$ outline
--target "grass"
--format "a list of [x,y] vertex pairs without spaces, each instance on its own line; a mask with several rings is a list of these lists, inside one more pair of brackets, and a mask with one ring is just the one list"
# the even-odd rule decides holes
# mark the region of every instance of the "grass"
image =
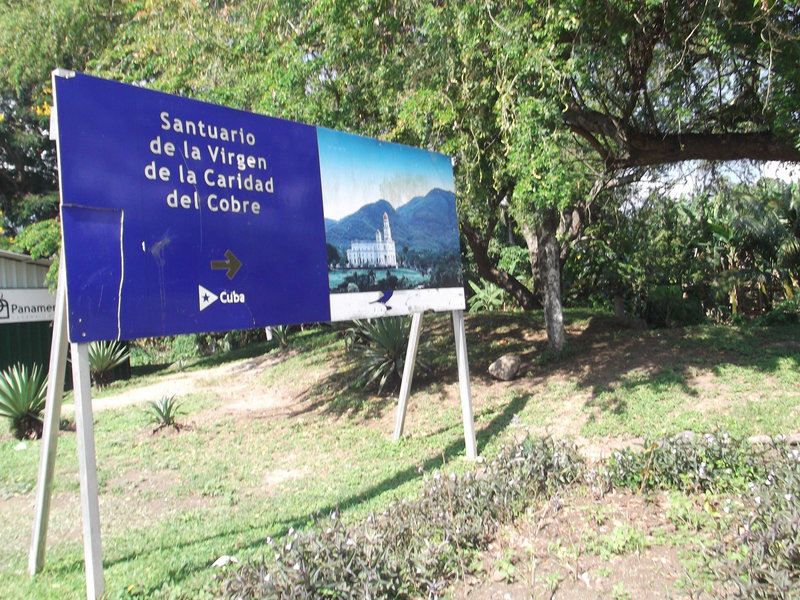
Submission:
[[[447,314],[424,318],[423,336],[432,342],[434,374],[416,380],[403,440],[391,442],[395,397],[380,397],[351,385],[352,372],[337,328],[321,327],[291,334],[292,350],[266,367],[255,385],[267,393],[292,395],[296,402],[273,416],[233,414],[220,410],[219,390],[182,396],[182,431],[151,435],[152,425],[141,405],[94,413],[106,585],[109,598],[212,598],[215,570],[209,566],[218,556],[261,557],[267,535],[280,541],[290,529],[306,528],[314,514],[339,510],[344,520],[354,522],[400,498],[417,494],[424,474],[439,468],[460,473],[466,469],[454,353]],[[707,431],[722,428],[741,435],[795,431],[800,427],[800,351],[784,344],[800,338],[800,327],[752,328],[701,327],[661,332],[603,330],[603,315],[577,310],[567,314],[571,351],[560,360],[536,360],[546,349],[540,313],[468,315],[467,326],[479,453],[489,457],[506,441],[529,428],[546,432],[568,423],[571,433],[602,444],[603,439],[641,437],[685,430]],[[40,444],[30,440],[22,450],[9,438],[0,438],[0,505],[11,511],[0,527],[5,544],[0,556],[0,598],[82,598],[84,582],[75,434],[63,431],[59,438],[49,542],[44,572],[32,579],[25,573]],[[511,350],[521,354],[528,370],[525,379],[497,386],[484,373],[490,361]],[[261,343],[229,353],[184,362],[181,369],[189,372],[278,352],[275,343]],[[593,541],[600,553],[642,544],[636,529],[613,529]],[[106,388],[104,395],[159,380],[172,371],[165,368]],[[689,510],[673,499],[673,518],[690,520]],[[236,384],[236,374],[219,375],[216,385]]]
[[[144,597],[184,593],[193,598],[209,578],[208,564],[223,554],[256,552],[267,536],[279,538],[290,528],[304,527],[315,512],[327,513],[338,507],[349,519],[357,519],[383,506],[392,498],[414,493],[421,479],[419,465],[428,471],[463,454],[460,417],[454,414],[437,434],[392,443],[386,432],[346,420],[334,424],[326,414],[311,414],[298,421],[229,418],[199,425],[179,435],[149,436],[147,416],[139,406],[97,413],[95,432],[100,485],[105,574],[111,598],[133,586]],[[81,539],[48,548],[47,570],[32,581],[26,576],[24,547],[30,528],[28,523],[17,523],[16,551],[3,560],[0,597],[27,596],[41,598],[77,597],[83,588]],[[39,444],[31,441],[25,451],[15,451],[10,440],[0,444],[1,487],[3,495],[30,494],[35,484]],[[75,436],[62,434],[58,448],[55,496],[77,492]],[[321,347],[335,352],[333,338],[326,332],[327,346],[315,337],[309,353],[299,353],[288,361],[286,376],[305,368]],[[184,421],[189,422],[212,402],[204,396],[192,396],[184,400]],[[266,487],[265,476],[280,469],[296,471],[296,475]],[[127,515],[120,520],[115,513]]]

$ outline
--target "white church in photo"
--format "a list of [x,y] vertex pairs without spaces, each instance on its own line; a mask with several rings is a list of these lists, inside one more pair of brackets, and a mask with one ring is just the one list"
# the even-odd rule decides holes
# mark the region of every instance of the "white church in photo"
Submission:
[[383,233],[376,229],[374,241],[367,241],[353,240],[350,247],[347,251],[347,263],[349,268],[397,268],[397,259],[395,242],[392,238],[388,214],[383,212]]

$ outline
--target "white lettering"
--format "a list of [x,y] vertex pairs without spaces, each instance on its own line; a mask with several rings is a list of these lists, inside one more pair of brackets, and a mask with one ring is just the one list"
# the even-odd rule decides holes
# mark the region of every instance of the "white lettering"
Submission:
[[158,179],[165,182],[169,181],[170,177],[170,171],[168,167],[161,167],[157,169],[156,166],[155,161],[153,161],[145,166],[144,173],[146,178],[150,180],[154,181]]
[[226,304],[229,303],[245,303],[245,294],[234,291],[222,291],[219,296],[221,302]]
[[188,120],[183,120],[177,117],[173,117],[166,111],[162,111],[159,115],[162,130],[169,131],[211,139],[218,139],[222,141],[238,143],[244,145],[255,146],[256,142],[256,136],[251,132],[245,132],[243,127],[230,129],[223,127],[208,124],[201,120],[196,122]]

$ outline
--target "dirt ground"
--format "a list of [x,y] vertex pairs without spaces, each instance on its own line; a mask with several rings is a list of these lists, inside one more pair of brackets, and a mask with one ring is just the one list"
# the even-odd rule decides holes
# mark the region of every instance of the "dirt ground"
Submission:
[[640,599],[646,600],[712,597],[701,592],[685,589],[690,580],[677,546],[658,542],[676,530],[667,517],[669,507],[666,495],[647,498],[627,492],[613,492],[599,499],[573,492],[567,497],[556,497],[543,507],[502,531],[483,558],[482,569],[454,586],[453,598],[457,600],[477,599],[494,600],[528,600],[532,598],[555,598],[563,600]]

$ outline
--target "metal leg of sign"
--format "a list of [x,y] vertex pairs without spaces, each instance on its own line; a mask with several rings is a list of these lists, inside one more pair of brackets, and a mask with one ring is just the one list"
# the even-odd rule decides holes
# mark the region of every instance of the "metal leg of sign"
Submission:
[[402,436],[407,406],[413,375],[421,330],[422,313],[413,313],[402,380],[393,439],[396,441]]
[[91,400],[91,388],[88,345],[72,343],[71,347],[73,380],[75,401],[75,416],[78,445],[78,456],[82,513],[87,595],[88,600],[95,600],[104,594],[104,583],[100,529],[97,473]]
[[461,401],[466,453],[467,459],[477,459],[477,451],[471,395],[467,349],[463,311],[452,312],[457,358]]
[[59,280],[56,295],[56,302],[47,385],[47,390],[38,476],[33,529],[28,564],[29,573],[33,575],[41,571],[44,565],[45,549],[51,497],[61,410],[67,355],[66,293],[63,267],[59,274]]

